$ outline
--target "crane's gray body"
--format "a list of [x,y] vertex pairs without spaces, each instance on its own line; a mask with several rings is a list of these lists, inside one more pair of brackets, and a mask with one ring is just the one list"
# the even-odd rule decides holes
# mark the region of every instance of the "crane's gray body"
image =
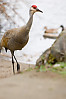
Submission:
[[27,44],[29,37],[29,32],[28,34],[29,30],[29,29],[25,27],[27,26],[23,26],[23,27],[12,29],[7,31],[4,35],[1,42],[2,47],[4,47],[12,51],[16,50],[20,50]]
[[29,20],[25,26],[17,28],[12,29],[7,31],[4,35],[1,41],[1,46],[6,48],[10,50],[11,52],[17,50],[21,50],[27,43],[29,39],[29,33],[32,23],[33,19],[33,15],[31,15]]

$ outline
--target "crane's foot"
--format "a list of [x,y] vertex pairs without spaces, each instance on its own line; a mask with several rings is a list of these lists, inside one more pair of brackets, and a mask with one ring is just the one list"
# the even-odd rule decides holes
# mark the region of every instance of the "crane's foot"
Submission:
[[21,73],[20,68],[20,66],[18,62],[17,64],[17,73]]

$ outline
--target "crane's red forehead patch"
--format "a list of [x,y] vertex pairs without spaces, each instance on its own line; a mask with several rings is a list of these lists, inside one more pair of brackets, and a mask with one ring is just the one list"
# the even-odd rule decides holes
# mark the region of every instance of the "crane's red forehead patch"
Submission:
[[36,9],[38,7],[36,5],[32,5],[32,7]]

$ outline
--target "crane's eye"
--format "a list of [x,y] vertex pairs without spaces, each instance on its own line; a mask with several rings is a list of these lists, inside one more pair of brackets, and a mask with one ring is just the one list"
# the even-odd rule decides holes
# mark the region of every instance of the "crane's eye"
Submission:
[[36,7],[32,7],[35,9],[36,9]]

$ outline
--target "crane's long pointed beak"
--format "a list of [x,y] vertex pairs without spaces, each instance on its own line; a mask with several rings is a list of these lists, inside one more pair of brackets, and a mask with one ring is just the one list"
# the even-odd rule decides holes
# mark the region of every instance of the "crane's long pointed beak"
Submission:
[[37,8],[36,11],[43,13],[43,11],[42,11]]

